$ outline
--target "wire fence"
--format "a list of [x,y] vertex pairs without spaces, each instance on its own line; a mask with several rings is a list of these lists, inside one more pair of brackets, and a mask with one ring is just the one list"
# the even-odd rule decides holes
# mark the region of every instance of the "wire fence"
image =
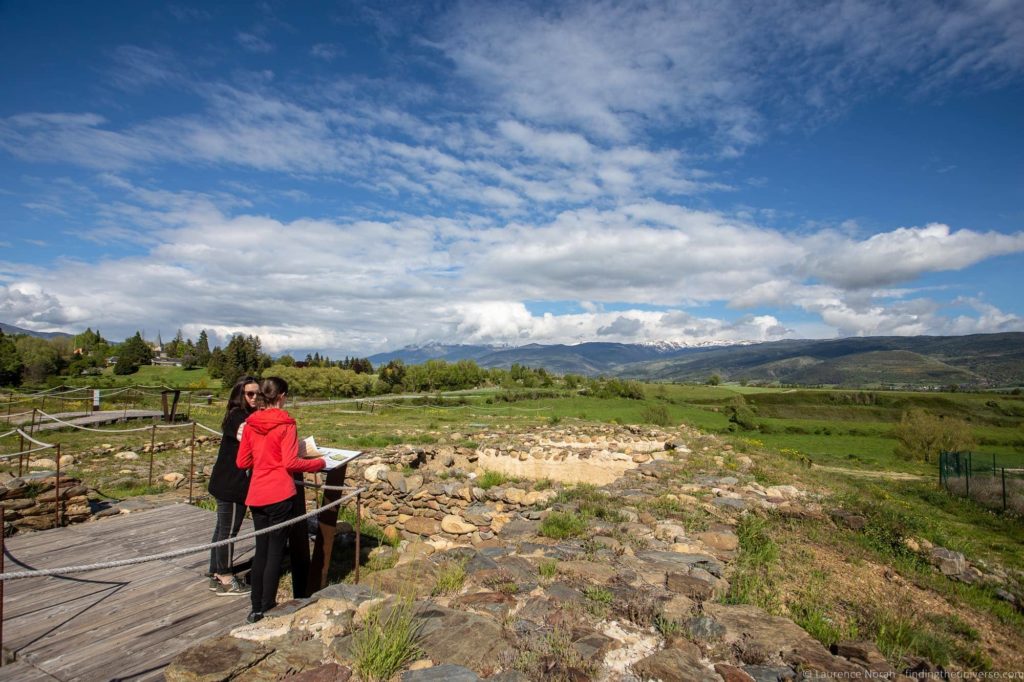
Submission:
[[939,462],[940,483],[950,493],[969,498],[984,506],[994,509],[1024,514],[1024,461],[1012,461],[1008,458],[992,454],[965,452],[941,452]]

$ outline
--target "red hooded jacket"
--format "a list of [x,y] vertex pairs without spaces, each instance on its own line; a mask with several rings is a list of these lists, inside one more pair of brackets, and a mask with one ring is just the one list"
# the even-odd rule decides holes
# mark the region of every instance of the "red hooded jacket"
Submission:
[[296,422],[286,411],[276,408],[256,411],[248,417],[236,458],[238,469],[252,469],[249,489],[244,503],[250,506],[263,506],[283,501],[295,495],[297,488],[291,472],[315,472],[324,469],[323,458],[305,459],[298,457],[298,444]]

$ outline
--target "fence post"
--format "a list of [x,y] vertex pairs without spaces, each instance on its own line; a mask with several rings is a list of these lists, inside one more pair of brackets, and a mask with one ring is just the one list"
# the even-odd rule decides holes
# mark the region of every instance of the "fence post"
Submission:
[[359,583],[361,557],[361,518],[362,512],[361,493],[357,491],[356,502],[356,508],[355,529],[356,533],[355,540],[355,554],[354,558],[355,562],[355,585]]
[[29,435],[35,435],[35,428],[37,408],[34,407],[33,410],[31,419]]
[[25,442],[24,435],[19,432],[20,445],[19,446],[18,473],[19,479],[23,474],[22,463],[28,456],[23,454],[25,450],[24,444]]
[[997,467],[996,466],[996,456],[994,452],[992,455],[992,469],[993,477],[995,476]]
[[193,496],[194,466],[194,458],[196,434],[196,424],[193,420],[192,425],[192,430],[190,450],[190,463],[189,486],[189,504],[193,504]]
[[970,500],[970,484],[971,470],[972,458],[971,453],[969,450],[967,453],[967,463],[965,468],[966,478],[965,476],[966,484],[966,497]]
[[155,444],[156,424],[153,424],[151,432],[151,440],[149,468],[148,486],[152,487],[153,477],[153,469],[155,450]]
[[1002,488],[1002,494],[1003,510],[1006,511],[1007,507],[1006,481],[1005,476],[1005,467],[1001,468]]
[[56,466],[55,489],[55,520],[57,528],[61,526],[60,511],[60,485],[61,469],[60,465],[61,453],[61,444],[58,443],[56,447]]
[[[0,501],[0,519],[4,519],[0,523],[0,572],[4,572],[4,561],[5,549],[4,544],[6,532],[6,525],[4,505]],[[0,666],[4,666],[5,658],[3,651],[3,613],[4,591],[5,581],[0,581]]]

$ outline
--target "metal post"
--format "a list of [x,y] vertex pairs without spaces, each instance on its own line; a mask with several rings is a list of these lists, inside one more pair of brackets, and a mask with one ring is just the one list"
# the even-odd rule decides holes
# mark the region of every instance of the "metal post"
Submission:
[[148,485],[152,487],[153,481],[153,469],[155,450],[155,444],[156,424],[153,424],[151,432],[151,443],[149,467],[149,472]]
[[362,512],[361,493],[357,491],[356,500],[355,537],[355,553],[354,555],[355,565],[354,569],[355,573],[355,585],[359,583],[361,555],[361,516]]
[[189,486],[189,504],[193,504],[193,492],[194,472],[195,474],[194,465],[195,442],[196,436],[196,423],[192,422],[192,430],[190,450],[190,463]]
[[61,526],[60,510],[61,506],[60,501],[60,482],[61,470],[60,466],[61,452],[61,444],[56,444],[56,466],[55,489],[55,520],[57,528]]
[[996,466],[996,456],[994,452],[992,455],[992,469],[993,477],[995,476],[997,467]]
[[1001,469],[1002,487],[1002,494],[1003,510],[1005,511],[1007,508],[1006,482],[1005,473],[1005,467]]
[[966,473],[966,496],[969,500],[970,496],[970,487],[971,467],[972,461],[971,454],[968,450],[967,454]]

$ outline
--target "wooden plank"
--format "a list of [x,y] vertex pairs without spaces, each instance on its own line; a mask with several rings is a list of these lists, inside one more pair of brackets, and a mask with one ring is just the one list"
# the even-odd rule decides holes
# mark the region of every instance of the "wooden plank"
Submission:
[[[23,668],[40,672],[40,680],[104,679],[130,676],[136,679],[161,679],[163,667],[178,653],[198,641],[242,624],[251,604],[247,596],[221,597],[208,590],[204,578],[209,559],[208,550],[196,554],[73,576],[24,579],[8,583],[5,604],[6,649],[17,651]],[[7,542],[12,556],[25,566],[46,567],[141,556],[208,543],[215,523],[214,513],[188,505],[172,505],[66,528],[16,536]],[[236,551],[236,563],[250,557],[254,541],[248,539]],[[252,522],[246,521],[242,532],[248,532]]]
[[22,661],[15,661],[0,667],[0,681],[5,682],[9,681],[14,682],[60,682],[59,679],[52,676],[30,664]]

